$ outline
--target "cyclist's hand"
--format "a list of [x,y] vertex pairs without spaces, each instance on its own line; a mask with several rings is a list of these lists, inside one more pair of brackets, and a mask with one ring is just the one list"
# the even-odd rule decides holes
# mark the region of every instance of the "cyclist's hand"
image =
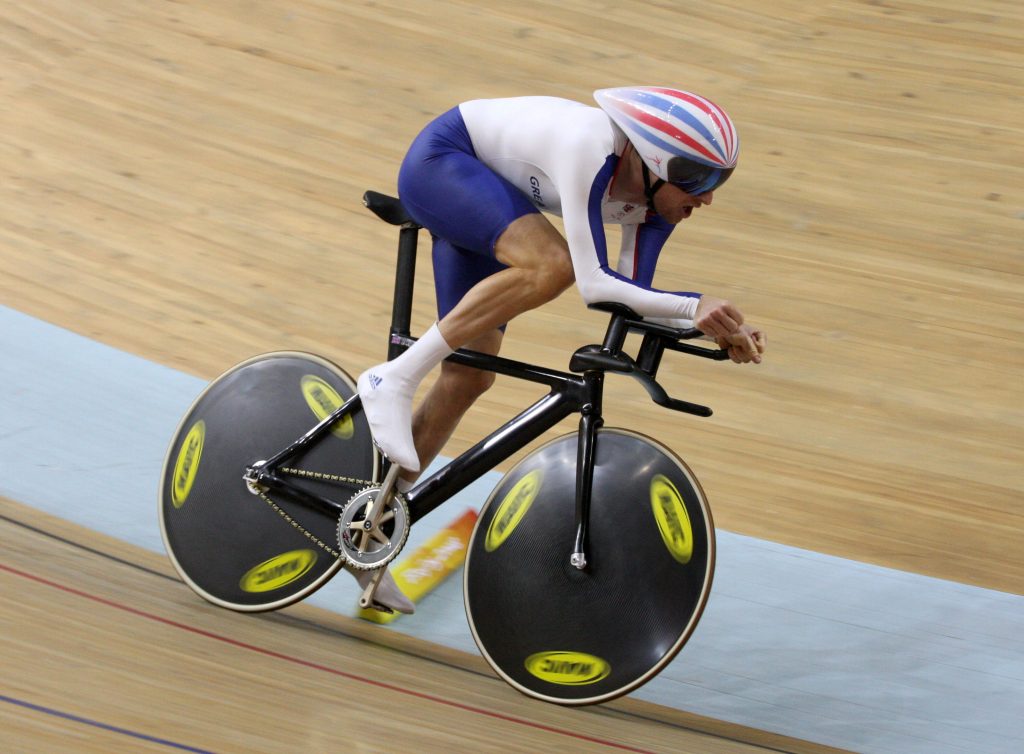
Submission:
[[725,338],[737,332],[744,321],[743,315],[731,302],[704,294],[699,301],[694,317],[694,325],[706,335],[713,338]]
[[737,363],[746,363],[750,362],[761,363],[762,355],[765,351],[767,339],[765,333],[754,325],[742,324],[736,332],[728,336],[716,338],[716,342],[720,348],[727,349],[731,360]]

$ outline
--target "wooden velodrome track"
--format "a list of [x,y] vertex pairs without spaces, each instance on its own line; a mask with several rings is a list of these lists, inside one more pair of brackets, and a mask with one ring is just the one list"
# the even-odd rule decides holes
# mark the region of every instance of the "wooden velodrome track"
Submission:
[[[687,458],[705,485],[720,528],[835,555],[1015,593],[1024,592],[1021,497],[1024,490],[1024,316],[1024,10],[1013,2],[823,2],[732,0],[726,3],[436,2],[64,0],[0,1],[0,303],[140,356],[208,379],[251,354],[284,348],[316,351],[356,373],[383,357],[395,234],[360,207],[365,188],[392,192],[402,151],[425,121],[465,98],[545,93],[587,101],[594,88],[632,83],[672,84],[706,93],[730,110],[744,139],[740,170],[714,203],[679,230],[658,271],[661,287],[704,290],[731,298],[770,333],[770,354],[761,367],[687,363],[663,372],[669,393],[711,404],[716,418],[698,421],[665,414],[629,381],[610,381],[606,418],[659,437]],[[628,701],[580,712],[531,703],[489,675],[479,662],[304,606],[260,620],[209,609],[173,580],[159,558],[3,501],[3,674],[37,690],[40,703],[88,717],[93,699],[118,712],[111,724],[220,751],[511,751],[636,749],[658,751],[812,750],[816,747]],[[511,325],[505,355],[563,368],[572,348],[598,339],[603,321],[571,294]],[[0,722],[17,751],[163,750],[159,745],[5,707]],[[457,454],[536,395],[501,379],[463,424],[445,453]],[[419,332],[433,320],[429,264],[422,258],[414,326]],[[267,711],[287,699],[287,718]]]

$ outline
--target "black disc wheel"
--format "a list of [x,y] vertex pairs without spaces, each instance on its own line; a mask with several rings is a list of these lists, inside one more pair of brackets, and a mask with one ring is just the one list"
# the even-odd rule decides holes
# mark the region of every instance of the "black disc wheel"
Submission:
[[710,592],[715,555],[713,522],[701,488],[687,466],[669,450],[647,437],[622,429],[603,429],[598,432],[585,568],[579,569],[570,563],[574,543],[577,434],[568,435],[544,445],[517,464],[501,481],[483,507],[471,540],[464,575],[465,603],[470,626],[480,651],[499,675],[526,695],[559,704],[578,705],[603,702],[634,690],[655,676],[674,658],[695,629]]
[[[185,582],[202,597],[218,605],[240,611],[272,610],[299,601],[327,581],[346,561],[337,544],[338,511],[359,489],[378,480],[380,460],[361,410],[340,419],[323,436],[276,472],[310,495],[300,499],[287,494],[251,488],[244,478],[247,468],[287,448],[356,393],[355,383],[341,368],[319,357],[297,352],[275,352],[250,359],[217,378],[196,399],[173,436],[164,465],[159,496],[159,513],[164,542],[173,564]],[[338,508],[309,505],[311,496],[337,501]]]

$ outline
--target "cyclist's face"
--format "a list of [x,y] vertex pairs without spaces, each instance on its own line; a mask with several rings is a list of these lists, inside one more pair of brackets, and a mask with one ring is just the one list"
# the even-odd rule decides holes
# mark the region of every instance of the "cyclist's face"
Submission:
[[674,184],[666,183],[659,188],[654,197],[655,208],[662,217],[670,223],[675,224],[691,216],[694,209],[711,204],[714,196],[714,191],[710,191],[697,195],[688,194]]

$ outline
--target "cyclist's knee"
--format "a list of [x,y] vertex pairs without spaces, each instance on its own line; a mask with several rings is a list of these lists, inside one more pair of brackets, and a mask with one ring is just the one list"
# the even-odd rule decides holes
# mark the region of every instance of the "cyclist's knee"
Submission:
[[573,285],[575,281],[575,274],[570,255],[566,249],[562,253],[554,256],[549,271],[550,278],[549,285],[556,295],[560,294]]
[[575,279],[574,271],[568,253],[561,254],[555,250],[541,265],[529,269],[530,285],[536,305],[543,304],[556,298],[574,283]]
[[538,297],[551,299],[573,284],[574,276],[568,245],[565,239],[542,214],[530,214],[522,217],[512,223],[500,237],[495,247],[495,256],[502,264],[527,272],[529,284]]

